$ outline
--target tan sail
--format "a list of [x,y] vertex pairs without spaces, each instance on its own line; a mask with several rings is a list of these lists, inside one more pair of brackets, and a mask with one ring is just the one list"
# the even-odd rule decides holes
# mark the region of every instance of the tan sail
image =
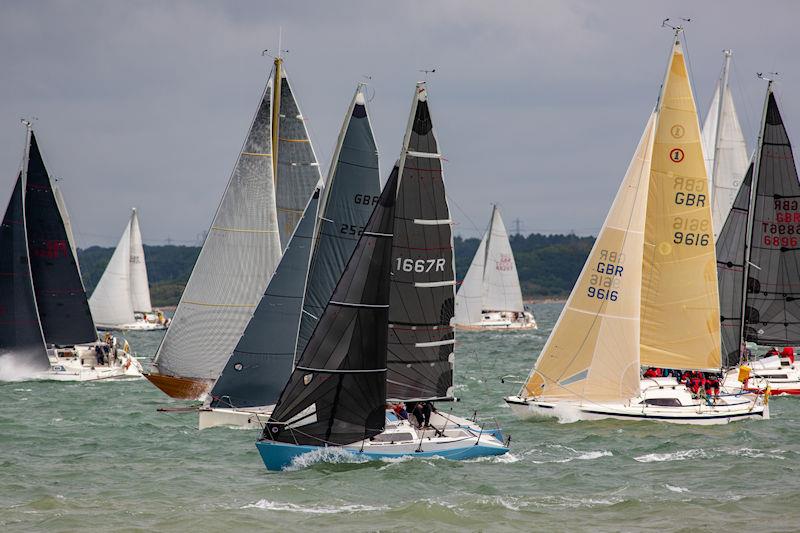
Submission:
[[656,121],[654,112],[650,118],[610,211],[577,282],[524,388],[522,395],[550,398],[565,398],[594,401],[626,400],[639,394],[639,325],[643,238],[650,162]]
[[709,186],[701,143],[697,111],[680,43],[676,39],[658,106],[648,190],[642,284],[641,317],[641,365],[683,369],[718,369],[720,364],[720,317]]

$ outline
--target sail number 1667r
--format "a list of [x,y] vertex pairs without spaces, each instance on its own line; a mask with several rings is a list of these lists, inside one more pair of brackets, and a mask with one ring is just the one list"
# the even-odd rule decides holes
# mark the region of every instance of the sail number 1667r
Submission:
[[396,260],[396,270],[407,272],[416,272],[418,273],[436,271],[444,272],[445,265],[446,261],[445,258],[431,259],[415,259],[397,257]]

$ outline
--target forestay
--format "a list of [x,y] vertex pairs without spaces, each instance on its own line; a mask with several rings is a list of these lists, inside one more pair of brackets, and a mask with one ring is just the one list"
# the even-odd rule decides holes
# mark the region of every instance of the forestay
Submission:
[[398,173],[394,171],[390,177],[375,209],[314,332],[287,383],[265,429],[265,437],[292,444],[311,445],[346,445],[382,433],[385,422],[387,336],[392,233]]
[[94,318],[99,325],[111,326],[134,323],[134,308],[132,303],[130,287],[131,283],[130,261],[131,235],[131,222],[129,221],[116,248],[89,300],[90,307]]
[[364,98],[359,86],[348,109],[338,140],[331,167],[323,191],[315,232],[314,248],[308,273],[295,355],[301,355],[351,255],[380,195],[380,185],[378,163],[378,154]]
[[723,69],[714,91],[714,95],[702,128],[702,136],[707,174],[712,185],[710,194],[715,237],[719,234],[728,215],[748,166],[749,158],[745,141],[738,118],[728,81],[728,75],[731,53],[726,49]]
[[0,228],[0,359],[34,370],[49,370],[49,363],[38,318],[29,266],[25,227],[23,174],[19,173]]
[[272,83],[271,79],[267,85],[239,156],[198,258],[170,325],[155,358],[155,363],[160,373],[182,377],[216,379],[233,350],[264,291],[281,255],[271,157],[271,99]]
[[41,156],[35,136],[31,131],[29,138],[29,146],[25,177],[25,214],[30,266],[39,317],[46,345],[67,346],[95,341],[97,336],[86,295],[64,223],[59,210],[50,179]]
[[262,298],[211,392],[211,407],[234,407],[238,408],[271,405],[275,403],[292,370],[297,329],[301,310],[305,278],[312,247],[312,241],[320,194],[319,188],[313,194],[298,225]]
[[546,344],[520,394],[527,397],[562,398],[593,401],[622,401],[638,395],[640,370],[639,358],[640,292],[642,277],[643,238],[649,175],[656,117],[654,112],[649,120],[610,210],[578,279]]
[[398,169],[399,179],[392,257],[391,300],[389,315],[388,398],[408,400],[425,399],[453,399],[453,371],[455,338],[452,321],[454,312],[455,280],[450,212],[448,207],[442,173],[441,156],[434,133],[424,82],[416,87]]
[[676,39],[657,109],[657,116],[648,191],[643,268],[641,322],[641,365],[663,368],[712,370],[720,368],[720,314],[711,210],[708,198],[708,180],[703,157],[697,113],[681,46]]
[[150,296],[149,285],[147,273],[142,239],[137,210],[133,208],[130,220],[130,288],[131,300],[134,311],[138,312],[149,313],[153,311]]

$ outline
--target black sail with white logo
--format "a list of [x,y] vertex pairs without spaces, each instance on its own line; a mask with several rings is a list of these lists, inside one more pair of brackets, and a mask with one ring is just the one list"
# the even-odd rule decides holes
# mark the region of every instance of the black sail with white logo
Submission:
[[721,231],[716,244],[718,282],[720,299],[721,336],[723,365],[727,367],[738,365],[740,357],[742,297],[743,291],[743,270],[745,259],[745,251],[746,235],[752,179],[753,165],[751,164],[740,187],[734,202]]
[[768,92],[762,140],[758,157],[758,172],[753,207],[753,218],[745,313],[744,339],[764,345],[788,346],[800,344],[800,185],[790,142],[770,86]]
[[388,398],[396,400],[452,399],[454,335],[452,320],[454,312],[455,280],[450,212],[448,207],[439,151],[429,110],[425,85],[421,82],[416,88],[400,163],[400,180],[395,218],[395,236],[392,250],[391,291],[389,319],[388,374],[387,378]]
[[312,445],[345,445],[380,434],[384,430],[386,387],[386,355],[389,297],[389,273],[391,257],[395,199],[398,176],[396,169],[391,176],[346,268],[307,345],[285,387],[265,429],[265,438],[293,444]]
[[36,308],[29,265],[25,229],[23,175],[19,174],[0,228],[0,357],[29,368],[47,370],[49,365]]
[[97,336],[85,291],[47,171],[45,167],[33,132],[31,132],[26,176],[25,207],[26,225],[31,271],[39,316],[45,340],[48,345],[64,346],[95,342]]

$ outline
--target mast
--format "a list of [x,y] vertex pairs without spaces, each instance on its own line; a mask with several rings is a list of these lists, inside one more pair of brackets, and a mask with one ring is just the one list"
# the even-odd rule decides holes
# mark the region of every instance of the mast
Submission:
[[[492,203],[493,207],[492,213],[490,218],[490,222],[487,234],[486,245],[484,251],[484,266],[483,270],[482,281],[485,283],[486,274],[488,263],[492,234],[494,227],[495,214],[497,209],[497,205]],[[483,312],[483,302],[480,303],[482,307],[481,312]]]
[[[723,50],[724,58],[723,68],[720,80],[715,138],[714,151],[714,159],[713,164],[709,178],[712,185],[714,184],[717,178],[717,173],[719,162],[720,145],[722,130],[722,121],[724,105],[727,92],[729,68],[732,52],[730,49]],[[708,189],[712,194],[714,193],[713,186]]]
[[749,209],[744,243],[745,249],[743,266],[740,332],[740,362],[746,351],[745,330],[749,272],[751,264],[751,248],[755,211],[755,204],[761,163],[763,143],[769,99],[772,92],[773,80],[759,75],[762,79],[766,79],[768,83],[762,114],[762,119],[754,155],[754,164],[749,204]]
[[280,113],[280,97],[281,89],[282,67],[283,60],[280,54],[280,49],[279,47],[278,54],[274,59],[274,77],[272,111],[272,154],[273,182],[277,185],[278,174],[277,170],[278,154],[278,144]]

